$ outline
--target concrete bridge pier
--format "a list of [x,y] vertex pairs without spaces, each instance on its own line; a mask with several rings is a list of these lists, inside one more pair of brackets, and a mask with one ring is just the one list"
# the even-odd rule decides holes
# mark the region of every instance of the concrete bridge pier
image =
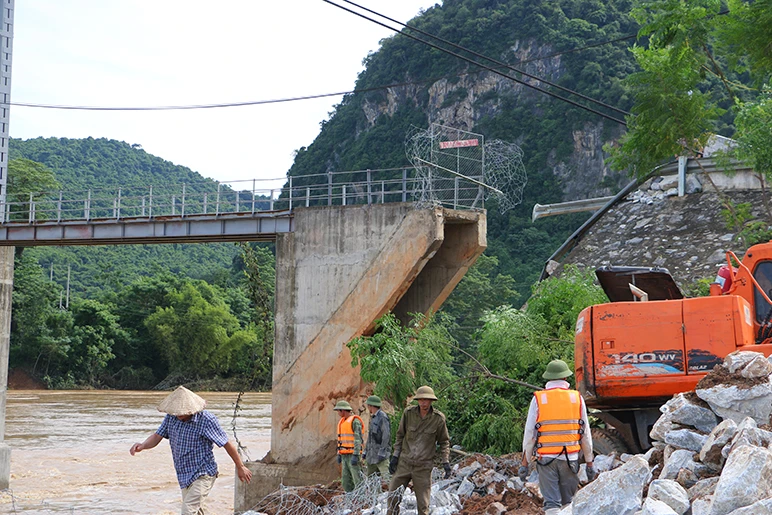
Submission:
[[5,416],[7,396],[9,350],[10,346],[10,339],[14,260],[15,247],[0,247],[0,490],[9,488],[10,482],[11,448],[4,442],[5,430]]
[[378,205],[315,207],[295,210],[295,232],[278,236],[277,244],[276,277],[276,315],[274,352],[271,451],[263,461],[247,463],[255,477],[249,486],[236,481],[234,509],[238,513],[248,510],[280,485],[295,486],[330,482],[340,476],[335,460],[336,415],[332,408],[338,399],[348,399],[357,412],[364,413],[366,386],[360,379],[358,369],[353,369],[346,343],[358,336],[372,333],[377,319],[391,310],[404,322],[412,312],[427,312],[437,310],[486,247],[486,218],[483,212],[459,211],[440,208],[416,209],[413,204],[382,204]]

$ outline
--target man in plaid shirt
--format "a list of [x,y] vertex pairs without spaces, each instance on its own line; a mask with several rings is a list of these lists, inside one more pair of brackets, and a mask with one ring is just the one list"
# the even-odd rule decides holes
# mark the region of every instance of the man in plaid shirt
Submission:
[[243,464],[234,443],[230,441],[214,415],[203,409],[206,403],[204,399],[192,392],[180,386],[158,406],[159,411],[167,413],[158,430],[141,443],[135,443],[130,450],[131,455],[156,446],[165,438],[169,440],[178,481],[182,491],[182,515],[202,515],[206,513],[203,506],[218,474],[218,470],[213,451],[213,445],[224,448],[234,462],[239,480],[250,483],[252,472]]

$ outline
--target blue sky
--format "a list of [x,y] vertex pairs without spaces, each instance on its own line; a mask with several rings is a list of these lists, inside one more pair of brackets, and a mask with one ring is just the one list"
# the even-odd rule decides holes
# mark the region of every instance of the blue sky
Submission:
[[[66,0],[24,0],[15,3],[12,101],[45,104],[100,106],[149,106],[205,104],[262,100],[350,90],[362,66],[362,59],[392,32],[317,0],[227,0],[220,2],[193,0]],[[340,96],[285,104],[188,111],[126,112],[68,111],[22,107],[11,108],[10,133],[15,138],[52,137],[104,137],[141,145],[146,151],[221,181],[282,177],[292,162],[294,149],[310,144]],[[404,22],[436,3],[428,0],[364,0],[356,2]]]

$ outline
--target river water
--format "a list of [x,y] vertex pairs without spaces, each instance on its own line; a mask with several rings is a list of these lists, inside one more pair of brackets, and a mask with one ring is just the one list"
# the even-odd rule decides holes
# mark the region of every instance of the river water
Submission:
[[[177,515],[180,508],[180,493],[167,440],[152,449],[130,457],[129,450],[133,443],[142,441],[157,429],[164,416],[155,407],[169,392],[103,391],[70,391],[10,390],[7,398],[5,442],[11,447],[11,479],[9,491],[0,492],[0,514],[116,514]],[[253,461],[262,458],[270,448],[270,394],[248,393],[242,397],[235,433]],[[219,465],[220,475],[209,497],[208,506],[214,514],[233,514],[234,466],[226,451],[215,446],[215,457]],[[216,415],[229,437],[233,439],[232,422],[237,393],[208,393],[201,394],[207,401],[207,409]]]

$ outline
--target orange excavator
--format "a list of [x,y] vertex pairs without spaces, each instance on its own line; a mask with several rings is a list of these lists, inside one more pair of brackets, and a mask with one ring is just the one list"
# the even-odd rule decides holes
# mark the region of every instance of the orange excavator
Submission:
[[666,269],[635,267],[601,267],[595,272],[611,302],[585,308],[578,317],[575,334],[575,366],[577,387],[596,417],[605,423],[606,428],[592,431],[598,453],[621,452],[639,452],[650,447],[649,432],[660,415],[659,407],[677,393],[693,390],[699,380],[728,354],[737,350],[753,350],[769,356],[772,350],[772,241],[750,247],[741,261],[733,252],[727,252],[727,265],[722,265],[707,297],[685,298]]

